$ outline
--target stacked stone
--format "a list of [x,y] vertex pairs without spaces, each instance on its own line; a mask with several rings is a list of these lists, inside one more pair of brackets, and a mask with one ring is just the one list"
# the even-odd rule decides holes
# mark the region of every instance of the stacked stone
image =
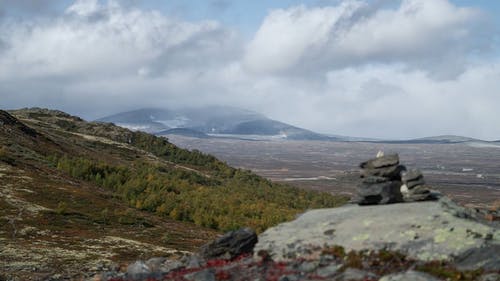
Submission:
[[399,164],[399,158],[398,154],[385,155],[379,154],[378,157],[367,161],[360,164],[362,182],[357,188],[357,197],[353,200],[360,205],[386,204],[390,203],[403,202],[403,198],[400,189],[402,184],[401,179],[401,172],[407,170],[404,166]]
[[420,201],[432,199],[433,196],[430,189],[425,185],[425,181],[422,174],[420,170],[416,169],[411,169],[402,174],[402,181],[403,185],[401,187],[401,192],[403,196],[404,201],[409,202]]

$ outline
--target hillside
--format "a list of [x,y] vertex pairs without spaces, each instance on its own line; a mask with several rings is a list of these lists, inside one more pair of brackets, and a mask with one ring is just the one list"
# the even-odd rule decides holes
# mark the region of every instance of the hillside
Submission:
[[53,275],[99,271],[115,262],[115,266],[139,257],[180,255],[180,251],[191,251],[215,236],[218,232],[249,225],[258,231],[292,218],[307,208],[330,207],[343,203],[345,199],[275,184],[250,172],[233,168],[211,156],[200,152],[180,149],[163,138],[122,128],[109,123],[88,122],[60,111],[34,108],[6,112],[0,110],[0,239],[3,245],[0,254],[0,271],[6,276],[22,278],[37,276],[44,280]]

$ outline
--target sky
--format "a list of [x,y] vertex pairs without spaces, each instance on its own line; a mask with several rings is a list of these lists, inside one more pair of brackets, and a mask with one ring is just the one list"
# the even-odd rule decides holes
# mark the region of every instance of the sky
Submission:
[[274,119],[322,133],[364,137],[403,139],[452,134],[491,140],[500,140],[500,16],[500,1],[488,0],[280,0],[253,1],[239,0],[174,0],[164,1],[142,0],[0,0],[0,108],[7,109],[36,106],[63,110],[90,120],[123,111],[147,107],[191,107],[210,105],[225,105],[254,110]]

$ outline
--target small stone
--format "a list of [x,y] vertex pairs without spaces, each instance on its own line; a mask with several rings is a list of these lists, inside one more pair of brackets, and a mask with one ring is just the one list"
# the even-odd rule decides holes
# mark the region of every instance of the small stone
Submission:
[[387,275],[381,278],[379,281],[438,281],[440,280],[426,273],[419,272],[411,270],[410,270],[406,272]]
[[305,261],[298,266],[298,270],[301,272],[309,273],[315,271],[318,266],[318,262],[313,262]]
[[195,268],[199,268],[203,266],[205,262],[202,258],[197,255],[187,255],[189,256],[184,256],[181,260],[181,261],[185,266],[186,268],[190,269]]
[[146,279],[151,277],[151,269],[142,261],[137,261],[132,264],[130,264],[127,268],[127,278],[131,280],[141,280]]
[[423,178],[423,177],[420,178],[415,180],[407,181],[406,182],[406,183],[403,181],[408,187],[410,189],[411,189],[416,186],[424,185],[425,183],[424,179]]
[[423,175],[421,171],[418,169],[414,169],[414,168],[406,171],[402,176],[402,181],[405,183],[410,181],[414,181],[418,180],[423,179]]
[[185,264],[180,261],[176,260],[166,260],[164,263],[162,268],[165,270],[165,273],[185,267]]
[[430,188],[427,186],[423,185],[419,185],[410,190],[412,194],[427,194],[431,192]]
[[166,260],[166,258],[162,257],[155,257],[146,261],[145,264],[149,267],[151,271],[156,272],[154,271],[159,271],[160,269],[163,265]]
[[362,183],[367,184],[375,184],[388,182],[389,180],[388,178],[375,176],[368,176],[364,178],[363,177]]
[[384,167],[395,166],[399,164],[399,158],[398,154],[389,154],[391,155],[386,155],[372,159],[369,160],[360,164],[360,168],[365,169],[383,168]]
[[333,264],[317,269],[316,274],[321,277],[324,278],[330,277],[336,274],[338,271],[342,266],[341,264]]
[[379,168],[375,168],[365,169],[361,171],[361,176],[364,177],[374,176],[379,177],[384,177],[390,180],[400,180],[401,176],[401,172],[405,170],[406,168],[402,165],[398,165],[394,166],[391,166]]
[[347,268],[345,271],[336,278],[333,280],[340,281],[348,281],[367,280],[377,280],[377,275],[373,274],[373,273],[358,269],[351,268]]

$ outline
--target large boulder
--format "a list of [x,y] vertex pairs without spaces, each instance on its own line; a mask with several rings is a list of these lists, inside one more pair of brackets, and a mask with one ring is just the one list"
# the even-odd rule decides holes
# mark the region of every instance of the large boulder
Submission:
[[339,245],[349,250],[378,250],[383,249],[402,252],[411,258],[424,261],[437,260],[459,262],[469,269],[479,268],[485,265],[492,269],[499,270],[498,259],[493,255],[479,255],[481,249],[498,249],[500,242],[500,232],[498,226],[484,224],[475,220],[455,216],[455,211],[448,210],[449,203],[443,205],[437,201],[420,202],[369,206],[359,206],[352,204],[337,208],[313,210],[306,212],[293,221],[281,224],[267,230],[259,236],[259,241],[253,251],[267,251],[274,260],[284,260],[296,258],[316,258],[325,245]]
[[218,238],[212,242],[205,245],[201,247],[200,252],[201,256],[207,260],[217,258],[232,259],[241,255],[251,253],[254,247],[258,240],[256,233],[252,229],[248,228],[242,228],[235,231],[231,231]]

